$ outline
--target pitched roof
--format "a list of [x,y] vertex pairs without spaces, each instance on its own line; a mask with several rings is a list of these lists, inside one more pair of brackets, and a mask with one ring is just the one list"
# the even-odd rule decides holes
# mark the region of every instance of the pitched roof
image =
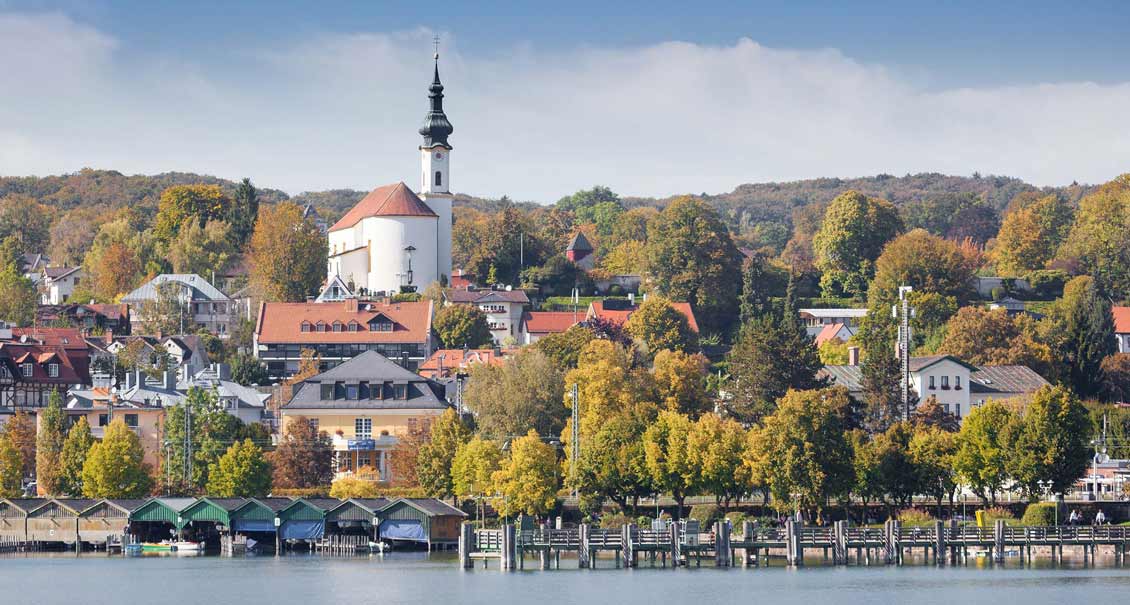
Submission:
[[[375,351],[365,351],[359,355],[327,371],[305,380],[296,390],[291,400],[281,407],[293,409],[443,409],[449,406],[437,394],[441,387],[425,378],[400,366]],[[363,382],[380,383],[407,384],[406,398],[337,399],[322,399],[321,388],[322,383],[339,383],[350,384]]]
[[1115,327],[1115,332],[1121,334],[1130,333],[1130,307],[1113,307],[1112,311]]
[[1026,365],[1003,365],[1001,366],[983,366],[970,376],[970,391],[977,393],[1030,393],[1049,385],[1048,381]]
[[828,341],[838,337],[841,331],[846,330],[850,337],[854,335],[854,331],[842,323],[836,323],[824,325],[820,332],[815,336],[815,346],[819,347]]
[[[432,301],[428,300],[394,303],[361,302],[354,299],[317,303],[283,303],[265,302],[261,305],[256,331],[260,344],[302,343],[389,343],[426,342],[429,336],[433,310]],[[382,315],[394,324],[392,331],[369,331],[368,322]],[[332,332],[333,321],[341,321],[346,327],[340,332]],[[314,329],[320,320],[327,326],[327,331],[318,332]],[[357,331],[349,332],[347,326],[353,320],[359,324]],[[302,322],[308,322],[312,328],[307,332],[302,332]]]
[[585,236],[583,232],[577,231],[568,245],[567,250],[580,251],[593,251],[594,249],[591,244]]
[[405,216],[438,217],[435,212],[402,182],[398,182],[376,188],[368,194],[331,227],[330,231],[345,229],[352,227],[365,218],[379,216]]
[[45,275],[48,279],[59,279],[81,269],[81,267],[48,267],[43,270]]
[[432,498],[398,498],[383,508],[389,509],[401,504],[403,504],[413,507],[430,516],[443,515],[468,516],[463,511],[452,506],[440,500]]
[[137,302],[156,299],[158,292],[157,286],[167,282],[175,282],[189,289],[191,293],[191,299],[195,301],[202,300],[228,302],[230,298],[202,277],[195,274],[161,274],[121,298],[122,302]]
[[533,334],[544,334],[564,332],[584,318],[584,312],[575,313],[571,312],[534,311],[524,313],[523,317],[524,331]]
[[947,360],[958,364],[964,366],[972,372],[976,372],[978,368],[975,366],[964,361],[953,355],[934,355],[930,356],[911,357],[909,366],[910,372],[918,372],[936,364]]
[[419,366],[419,373],[431,377],[440,372],[441,366],[445,372],[454,369],[461,369],[477,363],[486,363],[494,365],[500,365],[504,357],[504,352],[493,349],[438,349]]
[[81,330],[77,328],[39,327],[27,327],[25,328],[12,328],[12,334],[14,338],[22,340],[26,336],[28,341],[52,347],[61,347],[71,350],[86,350],[87,346]]
[[861,318],[866,316],[868,310],[865,308],[804,308],[797,311],[803,317],[807,315],[816,318]]
[[523,290],[471,290],[449,289],[444,292],[445,299],[453,303],[478,303],[501,302],[529,304],[529,298]]
[[[634,304],[614,305],[621,308],[613,308],[604,299],[591,302],[588,315],[598,317],[622,325],[626,323],[632,313],[638,310],[639,306]],[[690,304],[686,302],[670,302],[671,306],[685,316],[691,330],[697,333],[699,328]]]

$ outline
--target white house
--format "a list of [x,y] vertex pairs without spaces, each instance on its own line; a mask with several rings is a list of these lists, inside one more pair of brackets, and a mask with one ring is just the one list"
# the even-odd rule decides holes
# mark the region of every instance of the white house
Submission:
[[451,253],[452,207],[450,155],[453,148],[447,141],[454,129],[443,111],[443,86],[439,79],[437,54],[433,81],[429,89],[430,108],[419,132],[424,138],[419,148],[421,163],[421,182],[419,194],[412,191],[402,182],[382,186],[373,190],[328,230],[328,281],[337,276],[361,295],[421,290],[433,282],[449,283],[452,273]]
[[1115,329],[1115,335],[1117,343],[1117,350],[1121,353],[1130,353],[1130,307],[1114,307],[1112,311]]
[[142,302],[158,300],[159,287],[167,283],[175,284],[174,292],[179,301],[188,307],[188,317],[182,332],[187,333],[194,332],[202,328],[217,336],[226,337],[230,331],[231,326],[240,316],[238,305],[229,297],[201,276],[193,274],[161,274],[123,297],[121,301],[129,305],[131,310],[131,328],[134,334],[141,334],[145,330],[139,324],[146,320],[141,308]]
[[38,282],[41,294],[40,299],[40,305],[58,305],[68,302],[75,289],[79,284],[83,274],[82,267],[44,267]]
[[486,314],[495,345],[503,345],[508,338],[513,337],[513,344],[518,344],[520,340],[522,318],[526,307],[530,302],[525,292],[520,290],[447,290],[444,294],[446,304],[467,304],[476,306]]

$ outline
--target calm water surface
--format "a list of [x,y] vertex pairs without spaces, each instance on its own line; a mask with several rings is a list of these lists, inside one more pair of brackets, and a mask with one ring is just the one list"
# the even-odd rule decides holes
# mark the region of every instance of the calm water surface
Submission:
[[109,557],[102,555],[0,556],[0,605],[111,605],[161,603],[272,605],[321,603],[430,605],[535,603],[645,605],[708,605],[716,603],[759,603],[817,605],[825,603],[910,603],[914,605],[984,603],[1025,605],[1076,602],[1118,603],[1130,592],[1130,570],[1101,566],[1096,569],[1077,566],[1020,568],[1016,563],[994,568],[980,564],[941,568],[929,566],[882,567],[827,567],[744,569],[611,569],[612,561],[602,561],[606,568],[586,571],[571,569],[500,573],[497,569],[461,571],[451,557],[418,553],[354,558],[328,558],[305,556],[235,558]]

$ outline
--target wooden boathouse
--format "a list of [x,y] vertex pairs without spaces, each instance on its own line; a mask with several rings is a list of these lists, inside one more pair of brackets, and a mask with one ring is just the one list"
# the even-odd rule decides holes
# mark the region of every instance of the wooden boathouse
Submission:
[[467,516],[463,511],[439,500],[429,499],[402,498],[391,502],[377,512],[380,520],[379,529],[380,540],[398,540],[414,542],[426,545],[428,549],[453,547],[458,544],[461,524]]
[[78,520],[78,537],[80,542],[97,545],[102,544],[109,546],[129,534],[130,516],[133,511],[145,504],[147,500],[135,499],[102,499],[80,512]]
[[84,510],[98,502],[93,499],[48,499],[40,506],[29,512],[26,519],[27,529],[27,541],[35,543],[53,543],[76,544],[78,540],[78,522],[80,513]]

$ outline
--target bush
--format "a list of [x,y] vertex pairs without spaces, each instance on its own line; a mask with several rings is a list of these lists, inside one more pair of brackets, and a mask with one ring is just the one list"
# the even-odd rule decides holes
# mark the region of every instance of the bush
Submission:
[[1030,503],[1026,509],[1020,523],[1024,526],[1050,526],[1055,524],[1057,520],[1056,510],[1057,504],[1048,502]]
[[270,496],[275,497],[307,498],[312,497],[329,497],[331,486],[322,486],[324,487],[306,488],[277,488],[272,490]]
[[998,506],[978,511],[984,527],[993,527],[997,519],[1004,520],[1009,525],[1016,525],[1016,519],[1012,512],[1006,508]]
[[629,523],[633,522],[633,519],[621,513],[603,515],[600,520],[600,527],[603,529],[618,529]]
[[608,290],[608,295],[617,297],[624,296],[625,293],[623,287],[619,284],[612,284]]
[[1038,270],[1030,273],[1025,277],[1035,296],[1041,299],[1048,300],[1057,298],[1062,296],[1064,287],[1069,277],[1067,273],[1062,270],[1054,269],[1052,270]]
[[897,518],[903,527],[921,527],[932,526],[935,521],[934,517],[928,512],[922,509],[908,508],[898,512]]
[[708,527],[721,518],[721,512],[717,506],[713,504],[699,504],[692,507],[688,517],[699,521],[701,526],[704,528]]
[[726,514],[724,518],[730,522],[732,527],[740,529],[744,521],[748,519],[751,520],[745,513],[734,511]]

